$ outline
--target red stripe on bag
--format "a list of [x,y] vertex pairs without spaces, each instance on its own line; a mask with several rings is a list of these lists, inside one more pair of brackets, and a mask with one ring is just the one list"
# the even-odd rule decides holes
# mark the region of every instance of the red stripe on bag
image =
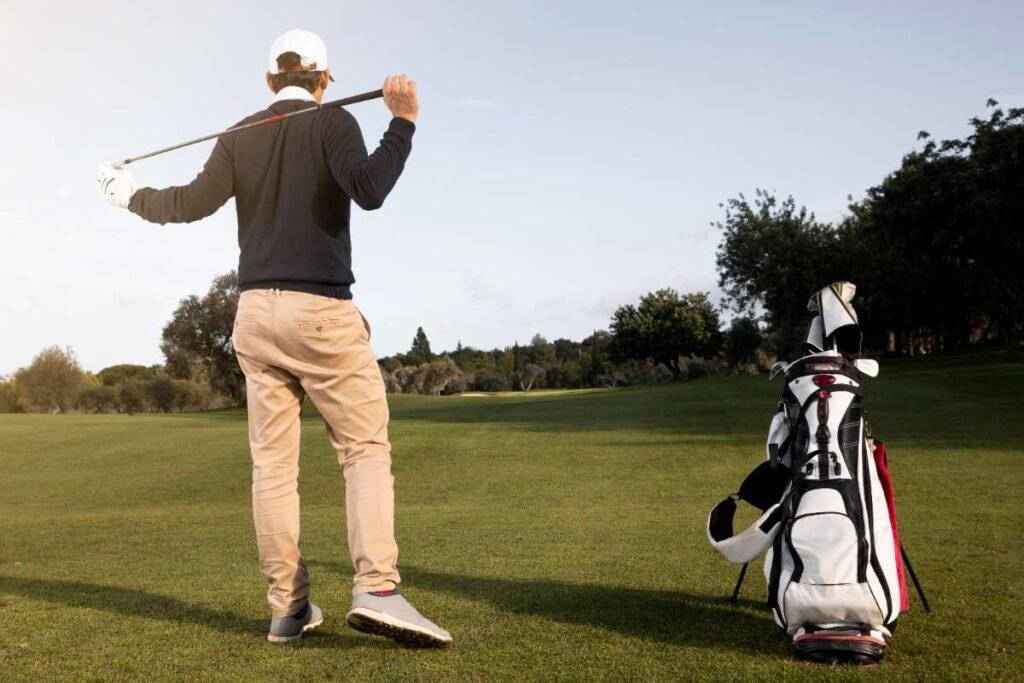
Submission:
[[876,440],[873,454],[879,479],[884,493],[888,508],[894,543],[896,564],[900,595],[900,612],[907,611],[909,607],[909,601],[900,547],[901,547],[898,532],[895,509],[893,483],[887,467],[887,456],[885,444]]

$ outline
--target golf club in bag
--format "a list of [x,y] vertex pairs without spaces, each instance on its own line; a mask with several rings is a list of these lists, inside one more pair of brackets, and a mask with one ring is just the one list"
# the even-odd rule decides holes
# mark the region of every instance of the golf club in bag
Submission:
[[[796,656],[813,661],[875,664],[881,660],[899,614],[909,608],[904,572],[909,571],[927,612],[928,604],[899,541],[892,483],[887,466],[885,445],[872,436],[864,411],[862,382],[878,375],[878,361],[859,359],[861,335],[857,315],[851,304],[856,289],[852,283],[837,282],[812,295],[808,309],[815,314],[804,343],[807,355],[791,363],[776,363],[769,378],[785,374],[782,398],[769,430],[765,460],[746,477],[738,492],[719,503],[709,514],[707,532],[710,543],[732,563],[744,565],[731,599],[737,599],[748,563],[765,553],[764,571],[774,620],[792,639]],[[763,511],[759,519],[736,535],[732,526],[739,499]]]

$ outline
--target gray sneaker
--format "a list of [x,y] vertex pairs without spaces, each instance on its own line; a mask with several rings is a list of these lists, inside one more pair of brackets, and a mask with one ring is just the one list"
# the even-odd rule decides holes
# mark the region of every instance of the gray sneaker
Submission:
[[299,612],[289,617],[273,617],[267,639],[273,643],[288,643],[301,639],[304,633],[321,625],[323,621],[323,614],[321,609],[311,602],[307,602],[306,606]]
[[352,607],[347,616],[347,622],[353,629],[365,633],[387,637],[404,646],[411,647],[428,647],[443,648],[451,645],[452,637],[448,632],[422,616],[397,590],[386,593],[363,593],[354,597]]

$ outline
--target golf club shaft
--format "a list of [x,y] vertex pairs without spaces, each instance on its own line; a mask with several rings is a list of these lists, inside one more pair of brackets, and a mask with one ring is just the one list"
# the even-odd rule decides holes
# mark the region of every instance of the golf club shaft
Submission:
[[383,97],[383,90],[376,90],[336,100],[292,112],[277,115],[222,131],[214,133],[138,156],[125,159],[114,164],[114,168],[121,168],[131,163],[179,149],[212,139],[232,134],[241,131],[277,122],[307,113],[319,111],[325,108],[344,106]]

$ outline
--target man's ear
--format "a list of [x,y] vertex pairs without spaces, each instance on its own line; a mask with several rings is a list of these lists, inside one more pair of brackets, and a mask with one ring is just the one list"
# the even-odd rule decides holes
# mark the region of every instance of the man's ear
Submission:
[[329,83],[332,79],[331,78],[330,70],[329,69],[322,72],[320,76],[320,89],[324,92],[327,88]]
[[265,76],[267,85],[270,90],[276,94],[273,84],[272,78],[272,74],[268,71]]

